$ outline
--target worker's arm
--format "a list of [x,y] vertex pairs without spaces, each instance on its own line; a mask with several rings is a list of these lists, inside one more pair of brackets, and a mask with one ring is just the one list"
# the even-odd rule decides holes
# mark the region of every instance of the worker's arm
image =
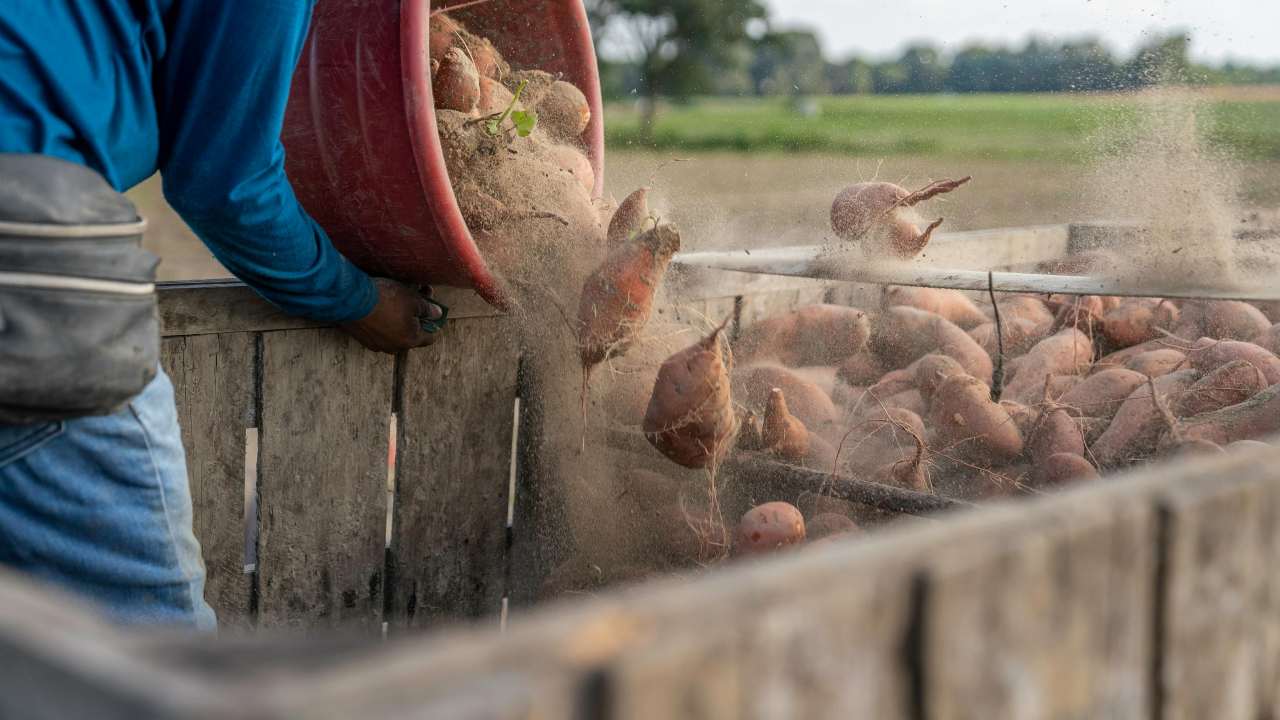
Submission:
[[284,151],[279,138],[292,75],[304,42],[313,3],[307,0],[255,0],[249,3],[220,0],[188,0],[173,3],[165,20],[168,44],[157,64],[155,87],[161,135],[160,167],[166,198],[227,269],[284,311],[326,322],[355,323],[346,329],[371,348],[392,351],[431,340],[412,319],[424,309],[420,297],[409,288],[373,281],[335,249],[324,231],[301,207],[284,173]]

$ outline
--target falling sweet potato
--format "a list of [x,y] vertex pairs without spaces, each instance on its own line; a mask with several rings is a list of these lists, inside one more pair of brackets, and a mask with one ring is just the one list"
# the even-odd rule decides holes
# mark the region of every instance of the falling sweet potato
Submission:
[[654,294],[661,283],[671,256],[680,248],[680,235],[671,225],[661,225],[609,254],[604,263],[589,276],[584,284],[579,309],[579,349],[584,369],[588,369],[610,357],[625,353],[638,336],[650,318]]
[[1147,377],[1156,378],[1187,366],[1186,354],[1171,348],[1162,348],[1142,353],[1129,359],[1126,364],[1126,368],[1140,373]]
[[745,363],[773,360],[792,367],[816,365],[837,365],[863,349],[871,332],[866,313],[856,308],[829,304],[816,304],[801,307],[792,312],[773,316],[743,328],[734,346],[735,354]]
[[716,467],[732,445],[738,424],[731,397],[729,370],[732,364],[731,354],[722,338],[723,325],[702,340],[668,358],[659,369],[652,396],[641,427],[650,443],[675,463],[689,468]]
[[993,366],[991,357],[963,330],[941,316],[914,308],[898,306],[887,309],[878,317],[870,337],[870,348],[880,363],[890,368],[904,368],[924,355],[932,353],[947,355],[958,361],[968,374],[986,383],[991,381]]
[[929,224],[922,232],[916,225],[908,209],[933,197],[951,192],[972,179],[967,177],[958,180],[946,180],[933,183],[914,193],[894,184],[885,182],[865,182],[850,186],[837,195],[831,207],[831,224],[836,236],[847,242],[859,244],[868,254],[904,258],[914,257],[927,245],[934,230],[943,223],[941,219]]
[[1214,411],[1244,402],[1268,386],[1266,379],[1260,370],[1246,361],[1236,359],[1207,373],[1193,384],[1189,390],[1170,404],[1175,417],[1184,418]]
[[882,292],[881,304],[883,308],[899,306],[912,307],[936,314],[966,330],[987,322],[988,318],[968,296],[957,290],[903,286],[886,286]]
[[[1123,467],[1148,456],[1155,451],[1161,434],[1168,429],[1168,419],[1161,410],[1161,403],[1166,408],[1191,387],[1200,376],[1194,369],[1184,369],[1159,377],[1135,389],[1126,400],[1105,431],[1090,447],[1091,454],[1102,467]],[[1156,391],[1153,398],[1152,385]]]
[[786,502],[775,501],[763,504],[751,509],[743,516],[738,525],[733,544],[733,555],[738,556],[753,556],[769,554],[804,543],[806,535],[804,518],[798,509]]
[[945,451],[977,464],[989,466],[1011,462],[1021,455],[1025,441],[1005,408],[991,400],[989,386],[970,376],[954,376],[945,380],[935,391],[929,415],[929,423],[936,440],[930,443],[939,451]]
[[624,199],[612,216],[608,224],[607,241],[610,247],[619,246],[638,236],[652,220],[647,200],[650,187],[641,187],[630,194]]
[[1141,373],[1127,369],[1122,368],[1107,370],[1090,376],[1069,390],[1058,399],[1059,404],[1070,414],[1076,417],[1095,417],[1110,420],[1133,391],[1147,382],[1147,377]]

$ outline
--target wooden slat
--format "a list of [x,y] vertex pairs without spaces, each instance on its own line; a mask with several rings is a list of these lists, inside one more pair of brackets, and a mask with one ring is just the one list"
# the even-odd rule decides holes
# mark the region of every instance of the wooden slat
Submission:
[[251,333],[228,334],[165,339],[162,346],[162,362],[173,383],[185,451],[193,505],[194,531],[200,542],[207,572],[205,598],[216,612],[222,628],[244,628],[251,625],[251,576],[245,573],[245,455],[246,429],[254,424],[254,392],[255,336]]
[[1220,465],[1212,477],[1169,491],[1163,505],[1165,548],[1165,586],[1162,629],[1164,653],[1159,681],[1162,717],[1168,720],[1211,717],[1225,720],[1276,717],[1280,710],[1278,667],[1280,660],[1280,469],[1274,462],[1247,452],[1228,465]]
[[[237,280],[160,283],[158,292],[162,336],[200,335],[233,332],[262,331],[320,327],[319,323],[284,314]],[[496,315],[500,312],[488,305],[472,291],[453,288],[437,288],[432,296],[449,308],[451,318],[487,317]]]
[[263,334],[259,481],[260,530],[258,563],[260,624],[311,627],[355,624],[377,629],[382,618],[386,507],[387,460],[393,379],[393,357],[364,351],[356,342],[333,330],[292,330]]
[[1155,577],[1155,512],[1147,485],[1117,489],[1095,488],[1071,498],[979,516],[959,524],[985,524],[970,542],[950,543],[936,554],[926,581],[922,617],[925,717],[937,720],[1003,718],[1148,718]]
[[434,346],[409,353],[404,361],[398,422],[396,490],[391,546],[396,587],[390,589],[393,622],[412,626],[498,613],[504,591],[506,524],[519,351],[511,318],[488,318],[457,322]]

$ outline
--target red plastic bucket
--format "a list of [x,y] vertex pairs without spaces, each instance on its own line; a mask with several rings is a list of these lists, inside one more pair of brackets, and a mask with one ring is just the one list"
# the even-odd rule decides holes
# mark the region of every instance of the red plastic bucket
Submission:
[[[503,304],[499,286],[467,229],[451,188],[438,136],[429,74],[428,29],[431,6],[427,0],[321,0],[316,5],[307,42],[295,74],[282,136],[286,151],[286,169],[299,200],[349,259],[370,273],[404,281],[473,288],[490,303]],[[593,115],[582,139],[596,173],[596,195],[602,193],[604,149],[601,95],[595,55],[582,0],[490,0],[439,5],[475,33],[488,37],[515,68],[539,68],[562,76],[585,92]]]

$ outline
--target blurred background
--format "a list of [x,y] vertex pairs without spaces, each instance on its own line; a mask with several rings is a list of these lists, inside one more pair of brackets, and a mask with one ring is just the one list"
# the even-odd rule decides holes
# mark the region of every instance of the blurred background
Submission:
[[[1125,192],[1169,195],[1211,182],[1244,223],[1270,222],[1280,204],[1280,48],[1272,31],[1280,25],[1280,3],[1251,0],[1040,0],[1018,3],[1001,0],[899,0],[886,6],[859,0],[587,0],[606,98],[606,191],[620,198],[639,185],[654,185],[660,211],[683,226],[690,247],[744,247],[822,242],[831,199],[842,186],[875,177],[913,187],[943,176],[974,175],[973,184],[937,208],[950,230],[1111,219]],[[164,257],[164,279],[194,279],[226,275],[164,204],[155,178],[131,193],[153,225],[146,242]],[[1143,162],[1114,162],[1135,147],[1159,147],[1163,134],[1172,156],[1196,161],[1151,164],[1165,182],[1143,182]],[[1173,197],[1133,197],[1129,205],[1176,203]]]

